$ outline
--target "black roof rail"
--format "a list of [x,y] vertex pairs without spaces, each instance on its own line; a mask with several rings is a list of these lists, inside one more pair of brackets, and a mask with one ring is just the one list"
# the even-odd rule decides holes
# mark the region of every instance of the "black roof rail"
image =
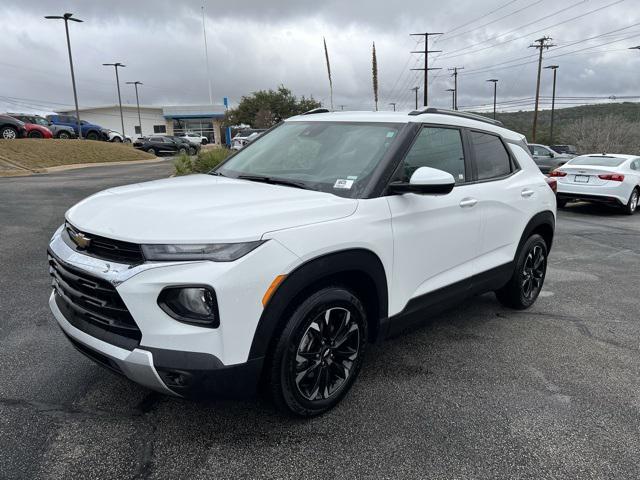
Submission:
[[302,115],[308,115],[322,113],[329,113],[330,111],[329,109],[320,107],[321,108],[316,108],[302,113]]
[[454,116],[470,119],[483,122],[502,127],[503,123],[500,121],[488,118],[481,115],[476,114],[467,112],[463,112],[452,110],[440,109],[433,107],[427,107],[420,110],[411,111],[408,115],[415,116],[426,114],[438,114]]

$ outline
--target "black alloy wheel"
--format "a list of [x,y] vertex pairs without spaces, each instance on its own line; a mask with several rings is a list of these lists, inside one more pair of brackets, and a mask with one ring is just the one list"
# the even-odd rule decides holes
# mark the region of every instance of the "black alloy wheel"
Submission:
[[540,234],[534,234],[525,241],[516,256],[514,271],[509,281],[501,288],[495,292],[498,299],[503,305],[516,309],[525,309],[530,307],[536,300],[543,286],[546,274],[548,249],[545,241]]
[[295,382],[299,393],[308,400],[325,400],[336,394],[349,377],[355,361],[359,356],[360,328],[353,318],[349,309],[342,307],[332,307],[318,313],[307,328],[298,345],[294,367]]
[[309,417],[323,413],[338,404],[347,393],[355,380],[361,368],[367,341],[367,323],[365,310],[359,299],[349,290],[338,286],[323,288],[301,301],[293,311],[275,345],[267,368],[272,397],[277,406],[286,413]]

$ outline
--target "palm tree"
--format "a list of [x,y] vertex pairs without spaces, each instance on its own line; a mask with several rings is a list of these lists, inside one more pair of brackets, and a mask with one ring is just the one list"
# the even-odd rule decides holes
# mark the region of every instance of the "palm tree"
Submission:
[[324,37],[323,38],[324,47],[326,62],[327,70],[330,89],[330,102],[331,110],[333,110],[333,94],[332,79],[328,51],[326,41]]
[[373,42],[372,55],[372,74],[373,88],[375,107],[375,111],[378,111],[378,78],[377,59],[376,55],[375,42]]

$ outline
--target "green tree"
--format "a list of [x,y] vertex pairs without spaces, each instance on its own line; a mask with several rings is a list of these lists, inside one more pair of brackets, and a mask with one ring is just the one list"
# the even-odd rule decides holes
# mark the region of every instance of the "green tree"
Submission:
[[312,98],[294,96],[290,90],[282,85],[276,90],[262,90],[254,92],[250,95],[242,97],[240,103],[236,108],[228,110],[226,116],[226,125],[232,125],[247,124],[255,128],[268,128],[289,117],[300,114],[312,109],[320,107],[320,103]]

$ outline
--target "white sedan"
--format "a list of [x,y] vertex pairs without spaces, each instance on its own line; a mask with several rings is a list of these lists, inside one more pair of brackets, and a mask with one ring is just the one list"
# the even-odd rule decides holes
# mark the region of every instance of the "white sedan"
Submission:
[[577,156],[549,174],[557,179],[557,205],[562,208],[570,200],[584,200],[598,202],[612,203],[622,207],[627,214],[633,214],[637,207],[640,194],[640,157],[629,155],[607,154]]
[[187,140],[192,143],[202,145],[206,145],[209,143],[209,139],[205,136],[196,133],[190,132],[186,132],[186,133],[180,136],[180,138]]

